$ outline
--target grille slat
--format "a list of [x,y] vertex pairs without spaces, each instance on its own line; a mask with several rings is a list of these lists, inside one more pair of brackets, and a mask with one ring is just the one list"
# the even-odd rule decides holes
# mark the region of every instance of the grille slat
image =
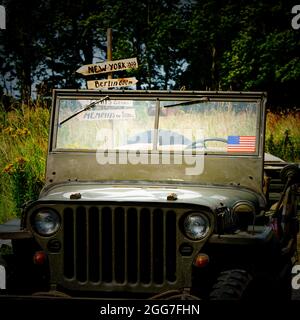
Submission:
[[89,246],[88,259],[89,277],[90,281],[94,282],[98,282],[100,279],[100,254],[101,240],[99,231],[100,231],[99,225],[100,221],[100,217],[98,209],[92,206],[89,211],[89,218],[88,222],[89,230],[88,234],[89,238],[89,243],[88,248]]
[[106,207],[102,209],[102,228],[100,232],[101,232],[102,238],[102,247],[101,245],[102,253],[101,265],[102,267],[102,281],[104,282],[108,282],[108,283],[112,282],[112,255],[113,257],[112,250],[112,214],[110,208]]
[[150,276],[152,269],[151,259],[152,253],[151,239],[152,235],[152,225],[150,211],[149,209],[144,208],[140,210],[140,224],[139,228],[140,228],[139,238],[140,250],[139,249],[140,256],[139,265],[140,271],[139,276],[140,274],[140,281],[145,284],[150,283]]
[[81,207],[80,206],[77,210],[75,219],[76,223],[76,235],[75,239],[76,245],[76,275],[77,279],[81,282],[85,282],[87,279],[87,263],[86,265],[87,257],[87,249],[86,251],[87,243],[87,229],[86,231],[87,224],[86,213],[85,208]]
[[114,229],[114,248],[115,257],[114,255],[112,260],[116,262],[112,264],[115,268],[115,275],[114,280],[118,283],[124,283],[125,279],[125,223],[125,216],[124,209],[122,208],[117,208],[114,215],[112,216],[115,218],[113,223]]
[[[140,221],[140,211],[139,209],[139,213],[138,215],[137,213],[136,235],[135,233],[136,244],[136,248],[135,254],[136,252],[136,281],[140,283],[141,279],[140,275],[142,271],[141,268],[141,253],[140,255],[141,250],[140,241],[139,242],[141,232]],[[128,249],[129,251],[129,248]]]
[[105,206],[101,207],[87,207],[81,206],[74,209],[68,208],[63,211],[64,231],[63,237],[64,247],[64,274],[67,279],[73,279],[77,281],[101,284],[108,284],[112,283],[134,285],[161,285],[167,282],[176,282],[176,215],[175,211],[157,208],[112,207]]
[[162,210],[156,209],[153,212],[153,238],[152,236],[153,242],[153,278],[152,280],[156,283],[160,284],[163,283],[163,279],[164,275],[163,271],[164,265],[164,240],[163,219],[163,215],[161,211]]
[[66,249],[65,251],[64,249],[64,273],[66,277],[70,279],[74,277],[75,273],[74,266],[75,251],[74,244],[74,233],[75,235],[74,229],[75,225],[74,224],[74,218],[72,209],[68,208],[64,210],[64,218],[63,223],[64,221],[64,245]]
[[[115,240],[115,214],[114,209],[111,213],[110,217],[111,225],[110,223],[111,232],[110,230],[111,237],[110,241],[111,245],[110,262],[111,268],[111,282],[114,282],[115,280],[115,262],[114,264],[115,258],[115,245],[116,247]],[[102,244],[105,246],[105,243]],[[104,262],[105,264],[105,261]]]
[[124,216],[124,233],[125,237],[124,242],[125,240],[124,244],[125,248],[124,246],[124,277],[125,277],[124,281],[128,280],[128,213],[129,212],[125,211]]
[[127,213],[127,244],[128,242],[127,251],[127,272],[128,282],[131,283],[136,283],[138,280],[137,275],[138,277],[138,258],[137,254],[138,250],[138,240],[137,219],[138,215],[137,214],[137,210],[133,208],[130,208]]
[[165,255],[167,258],[165,266],[166,270],[166,277],[169,281],[174,282],[176,279],[176,263],[175,265],[176,257],[176,246],[174,246],[174,239],[176,239],[176,213],[173,211],[168,211],[166,217],[165,223],[166,237],[166,253]]

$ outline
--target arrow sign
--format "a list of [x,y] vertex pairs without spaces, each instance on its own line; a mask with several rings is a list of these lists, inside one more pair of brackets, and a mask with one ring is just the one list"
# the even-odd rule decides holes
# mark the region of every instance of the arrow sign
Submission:
[[106,61],[102,63],[93,64],[85,65],[81,66],[80,68],[75,71],[78,73],[80,73],[84,75],[89,75],[103,73],[107,73],[111,72],[124,70],[129,69],[134,69],[138,68],[137,58],[131,58],[127,59],[111,61]]
[[125,78],[98,80],[93,80],[87,81],[87,85],[88,89],[99,89],[115,87],[131,86],[136,84],[139,81],[134,77],[130,77],[132,78]]

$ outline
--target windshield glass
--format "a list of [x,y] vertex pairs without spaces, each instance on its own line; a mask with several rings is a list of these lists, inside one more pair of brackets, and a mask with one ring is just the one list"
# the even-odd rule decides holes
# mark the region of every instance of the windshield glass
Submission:
[[[196,152],[218,153],[225,154],[256,154],[258,149],[258,103],[245,101],[214,101],[206,99],[185,100],[151,99],[134,99],[120,100],[113,97],[109,97],[98,101],[91,99],[81,99],[67,98],[59,99],[59,103],[55,149],[70,150],[125,150],[148,151],[163,151],[181,152],[185,150]],[[93,106],[72,117],[71,116],[90,105]]]

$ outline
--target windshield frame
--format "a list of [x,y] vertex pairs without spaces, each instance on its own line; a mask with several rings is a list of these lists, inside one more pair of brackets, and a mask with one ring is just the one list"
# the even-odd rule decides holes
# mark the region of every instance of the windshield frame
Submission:
[[[262,194],[263,177],[265,124],[265,113],[266,96],[265,92],[214,92],[160,91],[132,90],[107,90],[97,91],[89,90],[55,89],[53,94],[48,145],[48,153],[46,167],[45,188],[62,183],[89,183],[93,181],[98,183],[125,184],[137,183],[142,185],[171,184],[178,184],[219,186],[231,188],[235,186],[247,188]],[[258,154],[229,155],[225,154],[208,154],[203,156],[203,153],[187,155],[182,164],[174,163],[175,155],[170,155],[172,161],[167,163],[162,162],[156,163],[141,163],[137,165],[131,162],[125,164],[121,163],[113,164],[108,163],[102,164],[98,160],[94,150],[59,150],[55,148],[58,120],[59,99],[74,97],[81,99],[97,100],[107,95],[121,99],[167,99],[171,98],[176,101],[198,99],[205,97],[221,101],[243,101],[258,102],[258,113],[257,111],[259,133],[258,140]],[[162,151],[151,151],[150,156],[155,155],[163,156]]]
[[[161,101],[174,101],[178,106],[185,102],[189,105],[204,102],[242,102],[257,103],[256,120],[256,152],[238,152],[232,153],[207,151],[203,154],[211,154],[225,156],[263,156],[265,123],[261,120],[265,118],[265,112],[263,106],[265,102],[265,94],[260,92],[247,92],[243,93],[237,92],[195,92],[175,91],[171,93],[168,91],[139,91],[127,90],[129,91],[119,90],[94,91],[88,90],[76,90],[75,95],[73,90],[58,90],[53,93],[52,123],[50,131],[49,148],[49,152],[95,153],[97,149],[89,149],[57,148],[56,146],[59,122],[59,107],[61,99],[83,100],[87,99],[91,101],[100,101],[108,96],[108,100],[151,100],[156,101],[155,114],[154,129],[159,129],[160,113],[160,108],[170,108],[167,106],[160,106]],[[155,149],[149,150],[140,150],[141,153],[151,153],[155,152],[162,153],[165,151]],[[191,154],[196,154],[201,151],[194,149]],[[153,140],[153,145],[156,146],[157,141]],[[182,153],[182,151],[171,151],[175,153]],[[109,150],[111,151],[118,152],[118,150]]]

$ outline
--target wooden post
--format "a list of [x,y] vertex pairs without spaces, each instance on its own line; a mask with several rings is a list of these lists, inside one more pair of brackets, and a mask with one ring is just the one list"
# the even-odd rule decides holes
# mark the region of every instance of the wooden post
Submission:
[[[112,30],[113,29],[109,28],[107,30],[107,61],[112,61]],[[108,79],[112,79],[112,73],[109,73],[107,77]]]
[[[107,61],[112,61],[112,30],[113,29],[109,28],[107,30]],[[115,144],[114,141],[115,137],[114,130],[115,129],[114,122],[113,120],[110,120],[112,133],[112,147],[113,149]],[[112,73],[108,73],[107,78],[108,79],[112,79]]]

